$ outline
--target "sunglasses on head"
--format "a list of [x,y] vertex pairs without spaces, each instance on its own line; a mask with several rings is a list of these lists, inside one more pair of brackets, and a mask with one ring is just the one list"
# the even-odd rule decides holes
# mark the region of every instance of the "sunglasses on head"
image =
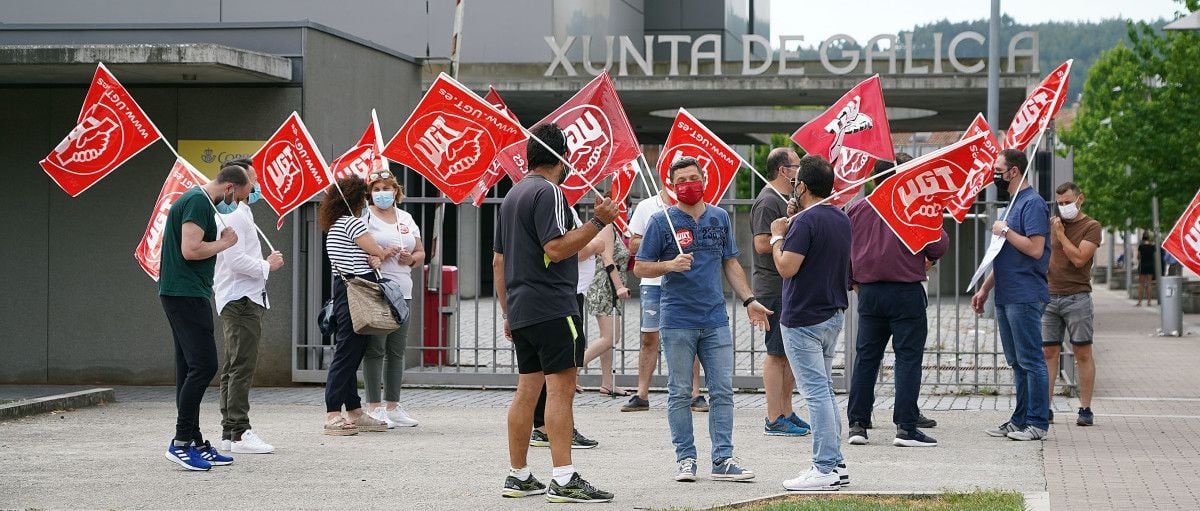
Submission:
[[373,181],[381,179],[392,179],[393,175],[390,171],[384,170],[376,171],[369,174],[369,181]]

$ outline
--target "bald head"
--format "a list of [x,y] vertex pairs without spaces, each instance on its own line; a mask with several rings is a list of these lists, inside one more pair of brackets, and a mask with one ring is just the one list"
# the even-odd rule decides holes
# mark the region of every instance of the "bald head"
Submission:
[[768,154],[766,165],[767,171],[766,176],[769,181],[774,181],[780,174],[782,169],[784,174],[790,181],[792,173],[786,171],[797,169],[800,159],[797,154],[792,148],[786,147],[778,147],[771,150]]

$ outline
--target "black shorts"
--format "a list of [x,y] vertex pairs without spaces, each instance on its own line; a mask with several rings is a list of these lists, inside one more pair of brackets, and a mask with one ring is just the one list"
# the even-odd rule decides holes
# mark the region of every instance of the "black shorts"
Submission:
[[583,366],[584,353],[586,345],[581,334],[584,326],[579,316],[571,316],[546,321],[511,330],[519,374],[542,373],[551,374],[574,368]]
[[770,329],[764,333],[766,351],[768,355],[787,357],[783,345],[782,333],[779,322],[782,311],[780,300],[772,298],[758,298],[759,303],[773,312],[768,318],[768,322]]

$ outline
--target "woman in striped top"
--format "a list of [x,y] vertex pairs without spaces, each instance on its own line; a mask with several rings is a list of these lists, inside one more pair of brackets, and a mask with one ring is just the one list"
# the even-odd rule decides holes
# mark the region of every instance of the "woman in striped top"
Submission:
[[[366,351],[369,336],[354,333],[347,299],[346,286],[342,279],[360,278],[371,281],[377,281],[375,272],[380,260],[395,256],[400,247],[385,249],[369,234],[367,226],[357,215],[367,204],[368,187],[359,177],[350,176],[337,180],[337,186],[326,190],[318,212],[319,227],[326,233],[325,248],[334,270],[332,291],[334,307],[335,339],[335,353],[328,370],[325,398],[327,409],[327,416],[323,432],[329,435],[352,435],[362,431],[386,431],[386,424],[364,413],[358,393],[356,372]],[[342,417],[343,405],[348,416]]]

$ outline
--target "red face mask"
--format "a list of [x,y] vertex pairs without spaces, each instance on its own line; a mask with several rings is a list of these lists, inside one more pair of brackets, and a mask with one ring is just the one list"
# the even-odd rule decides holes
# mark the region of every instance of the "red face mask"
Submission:
[[702,200],[704,191],[704,183],[701,181],[691,181],[687,182],[679,183],[674,186],[676,195],[679,201],[688,205],[694,205],[698,203]]

